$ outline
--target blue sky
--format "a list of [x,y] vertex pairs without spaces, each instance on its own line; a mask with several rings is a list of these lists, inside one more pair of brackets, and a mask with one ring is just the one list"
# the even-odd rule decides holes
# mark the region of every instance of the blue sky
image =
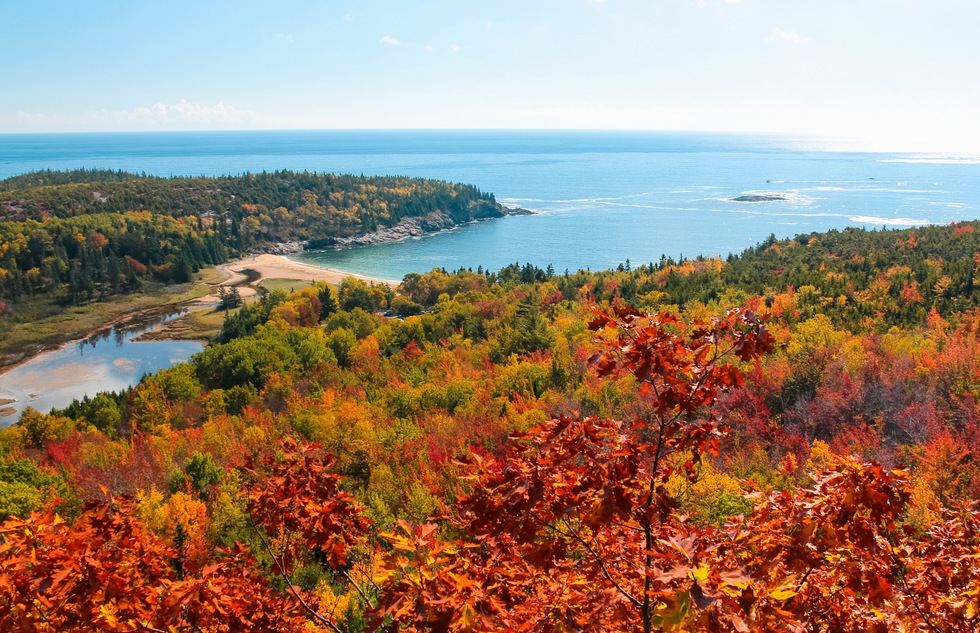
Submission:
[[853,140],[853,147],[980,152],[980,36],[980,2],[966,0],[628,0],[280,1],[2,0],[0,22],[5,25],[1,67],[0,132],[223,129],[350,128],[510,128],[714,130],[782,132]]

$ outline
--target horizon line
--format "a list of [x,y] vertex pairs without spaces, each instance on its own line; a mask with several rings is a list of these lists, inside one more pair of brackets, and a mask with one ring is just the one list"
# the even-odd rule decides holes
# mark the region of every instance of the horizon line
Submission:
[[63,136],[205,134],[293,133],[312,132],[337,133],[464,133],[599,134],[622,135],[635,134],[686,135],[714,134],[735,137],[779,140],[811,145],[811,147],[788,147],[783,149],[803,151],[882,154],[903,154],[934,157],[980,158],[980,149],[969,149],[903,148],[896,146],[886,146],[869,140],[837,135],[825,135],[801,132],[752,130],[697,129],[641,128],[556,128],[506,127],[441,128],[435,127],[363,127],[309,128],[297,127],[293,128],[249,128],[97,130],[0,131],[0,137]]

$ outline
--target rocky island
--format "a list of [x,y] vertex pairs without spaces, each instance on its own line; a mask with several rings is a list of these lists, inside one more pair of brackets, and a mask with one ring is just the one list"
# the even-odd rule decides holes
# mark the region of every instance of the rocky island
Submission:
[[734,202],[753,203],[763,202],[784,201],[788,199],[787,197],[781,194],[746,194],[730,199]]

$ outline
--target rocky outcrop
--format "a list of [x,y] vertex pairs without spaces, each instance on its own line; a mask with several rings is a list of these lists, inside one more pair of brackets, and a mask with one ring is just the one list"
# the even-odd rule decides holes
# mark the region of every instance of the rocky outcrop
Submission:
[[304,242],[293,241],[295,242],[274,243],[263,245],[255,249],[256,252],[277,255],[287,255],[299,253],[304,250]]
[[751,203],[760,202],[785,201],[789,198],[780,194],[747,194],[730,199],[734,202],[747,202]]
[[322,248],[327,247],[340,248],[374,245],[394,242],[448,229],[471,222],[503,217],[507,215],[528,215],[532,213],[525,209],[510,209],[494,203],[481,201],[471,204],[465,217],[455,219],[443,211],[436,211],[423,216],[403,218],[393,226],[382,228],[374,232],[356,236],[327,238],[308,243],[306,248]]
[[338,237],[321,241],[324,246],[343,247],[374,245],[398,241],[454,227],[456,223],[445,213],[438,211],[419,217],[404,217],[395,225],[362,235],[347,237]]

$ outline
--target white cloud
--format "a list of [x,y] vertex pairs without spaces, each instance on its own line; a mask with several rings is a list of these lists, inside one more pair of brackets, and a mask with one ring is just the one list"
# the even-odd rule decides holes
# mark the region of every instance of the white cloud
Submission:
[[454,53],[454,54],[460,52],[461,48],[459,45],[454,43],[449,46],[449,52]]
[[291,34],[276,33],[274,36],[275,40],[292,43],[293,41],[293,35]]
[[354,20],[354,16],[350,13],[346,13],[343,17],[344,21],[350,22]]
[[607,4],[609,0],[587,0],[590,4],[599,5],[603,5]]
[[808,43],[812,40],[808,37],[805,37],[794,31],[786,31],[777,26],[770,35],[768,39],[771,41],[785,42],[795,44],[803,44]]
[[181,98],[177,103],[171,104],[157,103],[151,106],[144,106],[113,111],[101,110],[94,118],[100,121],[113,123],[122,127],[137,128],[149,125],[165,127],[181,127],[202,125],[224,127],[253,124],[257,117],[255,113],[249,110],[239,108],[219,102],[213,105],[206,105],[191,102]]
[[434,48],[431,44],[427,44],[423,46],[423,50],[427,52],[434,52]]
[[17,124],[23,126],[21,129],[32,129],[43,128],[44,125],[48,123],[48,118],[45,114],[23,111],[17,111],[13,117]]
[[169,104],[162,103],[115,110],[105,109],[94,111],[65,114],[19,111],[11,113],[0,112],[0,131],[34,132],[115,131],[185,130],[208,129],[251,129],[268,126],[256,112],[219,102],[212,105],[191,102],[185,99],[181,99],[175,103]]
[[379,41],[384,44],[392,46],[397,46],[400,44],[399,40],[389,35],[384,35]]

